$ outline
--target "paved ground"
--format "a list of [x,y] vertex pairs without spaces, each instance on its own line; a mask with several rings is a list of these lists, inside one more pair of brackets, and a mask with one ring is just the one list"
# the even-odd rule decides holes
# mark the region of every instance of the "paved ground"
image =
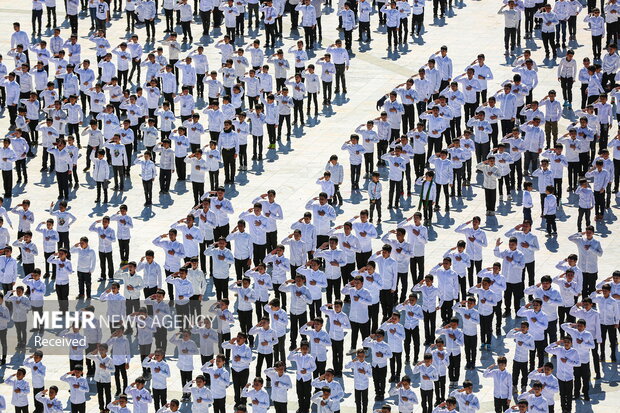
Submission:
[[[271,151],[264,162],[253,164],[251,170],[239,176],[237,184],[227,190],[238,212],[249,207],[253,198],[271,188],[278,190],[278,201],[283,205],[285,217],[280,226],[280,237],[284,236],[289,225],[303,215],[305,201],[317,194],[316,178],[322,175],[323,168],[330,155],[336,153],[346,160],[339,148],[356,126],[378,115],[374,104],[379,97],[413,73],[442,45],[447,45],[455,67],[455,75],[475,58],[478,53],[485,53],[495,76],[489,89],[496,88],[501,81],[512,77],[511,64],[514,58],[503,56],[503,17],[496,15],[498,4],[473,0],[458,3],[448,14],[448,18],[434,21],[427,6],[425,35],[388,54],[385,33],[376,31],[377,15],[373,16],[373,36],[375,40],[371,45],[354,43],[351,67],[347,74],[348,94],[336,98],[333,106],[303,128],[295,128],[292,142],[279,144],[277,151]],[[91,177],[81,178],[81,186],[74,194],[79,198],[70,203],[71,210],[79,219],[72,228],[72,241],[85,234],[92,221],[117,211],[118,204],[127,203],[134,221],[131,259],[138,259],[151,245],[151,239],[174,221],[184,216],[192,205],[190,188],[184,183],[176,183],[170,196],[156,198],[154,208],[142,208],[143,198],[138,170],[134,169],[128,191],[114,195],[108,207],[94,205],[95,194]],[[430,232],[432,241],[426,248],[429,265],[440,259],[441,254],[461,237],[454,236],[453,227],[475,215],[485,215],[481,188],[476,185],[466,191],[449,214],[441,214]],[[553,264],[575,250],[567,238],[575,229],[576,200],[573,196],[559,214],[558,239],[539,238],[544,246],[537,256],[538,275],[555,274]],[[30,185],[14,187],[13,206],[26,197],[32,201],[37,223],[49,216],[45,210],[57,194],[52,176],[39,174],[40,156],[29,162]],[[595,383],[592,404],[577,404],[579,412],[599,411],[619,400],[617,366],[604,364],[604,379]],[[496,216],[484,220],[484,228],[489,231],[489,239],[493,240],[521,220],[520,196],[511,204],[500,201]],[[4,3],[0,5],[0,25],[6,32],[0,36],[0,52],[4,55],[9,48],[9,38],[12,21],[20,21],[29,32],[29,2]],[[556,61],[543,59],[542,42],[537,38],[522,45],[532,49],[539,68],[539,86],[535,97],[541,98],[551,87],[560,90],[556,78]],[[597,230],[608,258],[614,253],[617,237],[616,202]],[[466,377],[473,381],[484,412],[493,410],[492,382],[482,378],[482,370],[466,372]],[[56,379],[68,369],[66,356],[46,356],[48,385],[57,384],[62,389],[60,398],[67,399],[67,386]],[[339,212],[337,223],[342,223],[368,205],[366,193],[352,195],[344,188],[345,203]],[[394,228],[398,221],[414,213],[416,201],[406,200],[401,211],[392,210],[379,228],[381,234]],[[576,50],[577,61],[590,54],[590,35],[579,22],[578,41],[569,44]],[[323,18],[324,36],[323,49],[337,38],[335,12],[331,10]],[[125,23],[114,19],[109,30],[109,39],[114,46],[126,38]],[[347,397],[342,406],[342,413],[354,412],[352,375],[348,374],[343,378]],[[498,338],[493,345],[493,354],[512,354],[513,345]],[[169,382],[169,397],[180,397],[180,379],[175,373]],[[0,372],[6,378],[20,365],[21,357],[15,356]],[[289,21],[286,17],[284,47],[289,48],[300,35],[289,32]],[[607,276],[616,268],[612,259],[601,259],[600,273]],[[210,46],[207,51],[211,68],[218,68],[219,54]],[[80,37],[87,46],[88,18],[80,21]],[[94,385],[87,411],[97,411]],[[0,129],[7,131],[8,114],[0,112]],[[130,380],[137,376],[138,361],[134,358],[129,372]],[[94,50],[83,47],[83,57],[94,61]],[[493,261],[492,247],[485,250],[485,266]],[[491,354],[486,354],[477,366],[492,365]],[[572,114],[566,113],[560,128],[565,129]],[[9,398],[8,386],[0,386],[0,393]],[[296,409],[293,389],[289,409]],[[77,283],[71,283],[71,296],[75,295]],[[202,38],[200,42],[211,44],[214,38]],[[162,21],[156,27],[160,34],[164,25]],[[196,34],[201,30],[198,24],[193,27]],[[77,170],[83,169],[83,157]],[[139,35],[145,38],[145,31],[141,29]],[[243,39],[251,42],[254,36]]]

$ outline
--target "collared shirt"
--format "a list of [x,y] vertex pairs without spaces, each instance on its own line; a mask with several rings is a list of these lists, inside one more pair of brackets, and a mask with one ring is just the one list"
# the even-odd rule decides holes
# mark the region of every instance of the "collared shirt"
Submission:
[[493,387],[493,394],[495,398],[502,399],[510,399],[512,396],[512,377],[511,373],[506,370],[494,369],[486,369],[483,373],[483,377],[487,378],[490,377],[493,379],[494,386]]
[[77,254],[78,258],[77,269],[78,272],[91,273],[95,272],[96,264],[97,260],[95,251],[88,246],[86,248],[78,247],[73,247],[70,249],[70,253]]
[[561,347],[554,343],[545,348],[545,352],[552,354],[557,356],[557,362],[556,373],[558,380],[565,381],[572,381],[574,378],[574,367],[580,366],[580,360],[578,352],[575,348],[566,349],[565,347]]
[[573,341],[573,346],[577,351],[579,355],[579,360],[582,365],[590,362],[590,351],[596,347],[596,343],[592,334],[587,330],[580,331],[577,329],[570,326],[570,323],[564,323],[560,326],[564,331],[572,337]]
[[520,362],[527,362],[529,359],[529,351],[535,349],[534,338],[528,333],[524,333],[519,330],[512,329],[507,333],[506,338],[512,338],[516,344],[514,358],[515,361]]
[[363,346],[369,348],[372,355],[372,359],[371,364],[374,367],[386,367],[388,360],[392,357],[393,353],[388,344],[384,341],[380,341],[369,338],[371,337],[366,337],[363,342]]
[[214,398],[217,399],[221,399],[226,397],[226,389],[230,384],[230,375],[229,371],[224,368],[218,368],[215,366],[211,365],[205,368],[206,364],[200,370],[210,375],[211,383],[210,389]]
[[183,244],[181,244],[178,240],[172,241],[171,240],[162,238],[158,236],[151,242],[156,246],[160,247],[166,252],[165,259],[164,268],[169,271],[173,272],[177,272],[180,267],[182,258],[186,256]]
[[535,341],[539,341],[544,340],[544,335],[548,325],[548,319],[546,314],[542,310],[537,312],[532,309],[528,309],[523,306],[517,311],[517,316],[526,318],[529,323],[529,333],[531,334]]
[[578,266],[584,273],[598,273],[598,257],[603,256],[603,250],[599,241],[595,238],[589,239],[579,233],[575,233],[567,238],[578,246],[579,257]]
[[170,367],[164,360],[158,361],[147,356],[142,363],[142,367],[150,369],[151,373],[152,381],[152,388],[161,390],[167,388],[167,378],[170,377]]
[[416,364],[413,369],[413,374],[420,374],[420,389],[425,391],[434,389],[434,382],[439,379],[439,374],[438,370],[436,366],[432,364],[428,366],[424,364],[418,365]]
[[234,257],[231,251],[227,248],[221,249],[215,245],[206,249],[204,253],[205,255],[213,257],[213,277],[219,279],[228,279],[230,266],[234,263]]

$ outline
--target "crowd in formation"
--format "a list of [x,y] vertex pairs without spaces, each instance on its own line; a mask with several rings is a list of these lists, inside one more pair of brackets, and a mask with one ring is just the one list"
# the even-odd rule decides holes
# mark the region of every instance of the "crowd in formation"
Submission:
[[[352,397],[357,412],[413,412],[418,403],[423,413],[474,413],[481,408],[474,383],[465,377],[474,369],[493,381],[494,412],[571,413],[575,403],[588,404],[592,381],[601,382],[603,366],[615,366],[620,315],[620,271],[599,274],[598,261],[604,252],[595,226],[613,222],[610,211],[620,180],[620,136],[611,132],[618,113],[620,57],[617,52],[620,6],[613,0],[597,8],[596,2],[509,0],[496,6],[505,19],[504,40],[506,55],[512,57],[514,77],[498,81],[482,53],[473,61],[454,63],[443,45],[418,70],[380,98],[367,123],[352,126],[350,135],[326,162],[302,212],[277,203],[277,188],[267,188],[248,205],[233,204],[229,189],[304,127],[309,132],[319,117],[347,92],[347,74],[351,69],[354,30],[360,49],[384,33],[391,53],[424,34],[425,1],[341,1],[332,8],[331,0],[177,0],[32,0],[31,36],[23,22],[14,22],[9,49],[0,58],[0,107],[10,122],[0,153],[4,197],[0,199],[0,332],[1,366],[11,352],[24,355],[14,374],[4,377],[16,413],[60,413],[67,403],[72,412],[165,413],[191,408],[196,413],[286,412],[295,392],[297,412],[339,413],[345,398]],[[126,192],[132,165],[140,171],[146,209],[171,196],[171,182],[191,181],[192,195],[182,199],[188,210],[147,248],[132,245],[132,232],[140,229],[129,213],[142,208],[128,202],[90,225],[88,234],[76,234],[71,225],[91,218],[72,214],[70,204],[80,199],[80,181],[90,182],[98,204],[109,205],[110,194]],[[466,192],[484,197],[487,220],[495,220],[498,203],[521,207],[517,225],[495,236],[477,215],[453,228],[462,238],[436,261],[426,260],[430,229],[454,207],[467,203]],[[52,310],[105,315],[110,326],[82,322],[52,333],[70,340],[68,372],[58,379],[68,384],[69,400],[59,400],[59,387],[46,385],[46,348],[32,344],[51,333],[32,323],[32,315]],[[24,188],[34,167],[57,183],[58,199],[36,220],[27,198],[2,207],[19,186]],[[555,60],[561,98],[550,84],[539,84],[538,71],[551,70],[537,64],[529,51],[514,57],[522,41],[541,37],[547,60]],[[567,239],[575,245],[559,254],[555,269],[535,265],[542,237]],[[391,230],[377,231],[386,208],[394,213],[406,202],[418,210]],[[574,59],[578,18],[589,25],[593,56]],[[364,195],[368,205],[352,218],[341,215],[344,192]],[[572,233],[559,234],[556,220],[565,218],[564,208],[576,208]],[[451,14],[452,1],[433,0],[432,13],[437,21]],[[285,48],[283,20],[290,17],[290,31],[303,32],[293,46]],[[117,44],[107,36],[112,25],[126,24],[127,40]],[[338,14],[338,29],[320,25],[323,12]],[[514,350],[499,352],[493,344],[514,341]],[[209,61],[205,51],[218,48],[220,61]],[[299,217],[289,228],[282,224],[283,215]],[[183,389],[180,400],[168,397],[171,388]],[[573,106],[575,83],[580,83],[580,101]],[[352,377],[353,388],[344,390],[343,375]],[[563,116],[572,120],[564,131],[558,126]],[[324,47],[322,35],[338,39]],[[483,263],[484,250],[497,258]],[[143,369],[128,368],[138,358]],[[8,407],[0,395],[0,410]]]

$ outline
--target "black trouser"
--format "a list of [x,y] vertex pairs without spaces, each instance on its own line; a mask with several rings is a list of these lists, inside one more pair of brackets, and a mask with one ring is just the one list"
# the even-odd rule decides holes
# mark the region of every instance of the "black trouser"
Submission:
[[249,270],[250,266],[248,262],[248,258],[243,259],[239,259],[235,258],[234,260],[234,264],[236,276],[237,281],[240,281],[247,270]]
[[342,373],[343,367],[344,344],[344,340],[336,340],[332,339],[332,364],[335,371],[337,375]]
[[56,173],[58,187],[59,195],[59,199],[63,199],[68,200],[69,196],[69,174],[73,171],[69,170],[70,171],[60,173]]
[[431,413],[433,409],[433,390],[426,390],[420,389],[422,412],[423,413]]
[[[423,311],[424,331],[425,338],[424,345],[429,345],[434,343],[436,324],[436,311],[431,312]],[[482,315],[481,318],[482,320]]]
[[86,296],[86,298],[91,298],[91,273],[87,272],[83,272],[77,271],[78,279],[79,296]]
[[[104,411],[107,407],[107,406],[111,401],[111,384],[109,381],[108,383],[96,382],[99,410]],[[105,394],[105,399],[103,398]]]
[[[217,300],[221,300],[223,298],[228,298],[228,278],[217,278],[213,277],[214,286],[216,290],[216,294]],[[169,284],[170,288],[171,284]]]
[[601,330],[602,342],[600,343],[601,357],[604,362],[605,358],[605,350],[604,348],[607,337],[609,334],[609,339],[610,353],[613,362],[616,358],[617,336],[616,328],[612,325],[601,324]]
[[572,102],[572,88],[574,81],[575,80],[571,77],[561,77],[560,80],[562,91],[563,96],[563,100],[570,102],[568,103]]
[[143,187],[145,198],[145,202],[150,204],[151,202],[152,204],[152,190],[154,178],[149,180],[142,180]]
[[255,266],[256,266],[263,261],[266,255],[266,244],[253,244],[253,262]]
[[410,270],[412,277],[413,283],[414,285],[420,282],[425,274],[424,271],[424,256],[415,256],[409,259],[409,264]]
[[359,39],[357,40],[361,41],[363,39],[363,35],[365,32],[366,36],[366,41],[372,41],[371,37],[370,22],[363,22],[359,21],[361,22],[358,22],[359,35],[358,33]]
[[361,164],[354,165],[352,164],[350,165],[351,179],[351,184],[353,189],[359,189],[359,182],[361,174]]
[[312,320],[315,318],[320,316],[320,308],[322,304],[322,300],[323,299],[319,298],[318,299],[314,299],[309,305],[310,316],[310,320]]
[[584,272],[583,275],[583,287],[582,295],[583,297],[587,297],[594,291],[595,291],[596,282],[598,277],[598,273],[588,273]]
[[488,142],[482,143],[475,142],[475,149],[476,159],[478,163],[479,163],[485,160],[490,150],[490,142],[486,141]]
[[395,208],[399,208],[399,203],[401,195],[403,191],[403,184],[402,179],[400,181],[390,180],[389,183],[389,188],[388,207],[394,206]]
[[27,173],[26,163],[26,159],[20,159],[15,161],[17,175],[18,177],[18,181],[22,181],[22,172],[23,174],[24,179],[27,183],[28,178]]
[[275,344],[273,348],[274,352],[274,361],[281,361],[286,362],[285,349],[285,342],[286,336],[285,334],[279,337],[278,338],[278,343]]
[[281,137],[283,124],[286,123],[287,135],[287,137],[290,137],[291,133],[291,125],[290,114],[280,114],[279,116],[277,132],[278,132],[277,138],[280,139]]
[[380,292],[380,300],[382,312],[382,322],[385,322],[391,315],[395,303],[395,299],[396,293],[392,293],[391,290],[383,289]]
[[452,308],[453,304],[453,300],[445,300],[442,304],[440,309],[441,313],[440,314],[442,321],[444,325],[449,324],[450,320],[452,317],[453,312]]
[[521,375],[521,387],[526,387],[528,380],[528,361],[521,362],[514,360],[512,370],[512,382],[513,386],[517,386],[519,382],[519,375]]
[[235,149],[234,148],[230,149],[221,149],[224,166],[225,178],[226,182],[233,182],[235,178],[235,171],[236,167],[235,162]]
[[[252,327],[252,310],[241,310],[237,309],[237,313],[239,316],[239,327],[243,333],[247,334]],[[254,347],[254,336],[252,335],[247,338],[250,343],[250,347]],[[261,375],[257,373],[257,377]]]
[[497,184],[499,192],[500,197],[503,197],[504,192],[503,190],[505,187],[506,193],[509,197],[511,189],[510,182],[510,178],[509,173],[498,178]]
[[331,104],[332,96],[332,87],[333,83],[332,81],[326,82],[328,81],[322,81],[323,95],[324,96],[323,100],[323,104],[326,105]]
[[381,367],[376,366],[372,366],[372,375],[375,391],[376,398],[383,398],[385,391],[386,380],[387,372],[387,366]]
[[484,188],[485,192],[485,198],[486,210],[489,211],[495,211],[496,202],[496,198],[497,194],[495,189]]
[[54,6],[52,7],[46,6],[47,22],[47,27],[57,27],[57,22],[56,7]]
[[128,239],[124,240],[120,239],[118,241],[121,264],[125,264],[128,262],[129,258],[129,244],[130,240]]
[[438,403],[445,401],[446,385],[446,377],[445,375],[441,376],[441,374],[438,378],[438,380],[434,382],[435,394]]
[[557,47],[555,40],[555,33],[553,32],[541,32],[541,36],[543,41],[546,55],[550,53],[550,51],[554,53],[555,55],[555,51]]
[[290,329],[290,333],[291,347],[296,346],[298,333],[300,328],[307,323],[308,315],[306,311],[302,313],[297,315],[293,314],[290,314],[291,325]]
[[[328,303],[333,303],[332,298],[339,300],[341,299],[341,277],[334,279],[327,279],[327,286],[326,290],[327,300]],[[319,316],[319,314],[316,315]]]
[[439,204],[441,196],[442,188],[444,195],[445,199],[445,203],[446,211],[449,207],[449,199],[450,201],[449,194],[450,188],[449,184],[437,184],[437,190],[436,192],[437,196],[436,205],[439,206]]
[[171,181],[172,170],[170,169],[160,169],[159,183],[160,185],[160,191],[165,193],[169,192],[170,185]]
[[293,123],[296,124],[298,120],[299,119],[303,125],[304,121],[303,104],[303,99],[293,99],[294,108],[294,118]]
[[234,395],[235,393],[234,399],[236,404],[245,404],[246,398],[241,396],[241,392],[243,388],[247,384],[249,376],[249,368],[247,368],[239,372],[238,372],[233,369],[231,370],[232,374],[233,381]]
[[402,368],[402,352],[393,352],[392,356],[390,359],[390,371],[391,377],[399,379],[402,376],[400,376]]
[[154,404],[156,411],[167,403],[167,389],[157,389],[153,388],[152,391],[152,396]]
[[[400,289],[401,293],[400,292],[400,297],[398,302],[404,302],[408,293],[408,272],[398,272],[397,277],[397,284],[395,296],[398,297],[398,290]],[[399,286],[400,283],[400,287]]]
[[[357,390],[357,388],[354,392],[354,396],[356,407],[356,413],[367,413],[368,405],[368,388],[361,390]],[[285,413],[287,412],[282,412]]]
[[487,315],[480,315],[480,326],[481,344],[490,344],[492,337],[492,327],[493,313]]
[[[11,127],[15,127],[16,124],[15,124],[17,116],[17,105],[8,105],[7,108],[9,113],[10,125]],[[1,89],[4,90],[5,90],[5,88]]]
[[355,349],[358,337],[361,333],[362,342],[365,337],[370,336],[370,322],[363,323],[359,323],[351,321],[351,349]]
[[107,263],[108,279],[112,279],[114,272],[114,266],[113,261],[112,252],[99,252],[99,257],[101,274],[101,278],[104,279],[106,278],[106,261]]
[[267,362],[266,363],[267,368],[269,368],[273,366],[274,353],[267,354],[259,353],[257,354],[256,375],[257,377],[261,377],[261,376],[263,361]]
[[186,158],[182,157],[176,157],[175,155],[175,167],[177,174],[177,180],[184,181],[186,178],[186,165],[187,165],[184,160]]
[[52,275],[54,279],[56,275],[56,265],[54,264],[49,264],[47,260],[49,257],[53,255],[53,252],[44,252],[45,266],[45,272],[44,276],[49,276],[50,274],[50,265],[52,268]]
[[570,413],[572,410],[573,383],[573,380],[567,381],[558,380],[560,396],[560,401],[561,409],[562,413]]
[[477,284],[481,282],[480,277],[476,277],[476,281],[474,284],[474,271],[475,271],[477,275],[482,269],[482,260],[471,260],[470,263],[469,267],[467,270],[467,278],[469,282],[469,286],[472,287]]
[[414,364],[418,362],[418,358],[420,346],[420,339],[419,326],[414,327],[416,328],[410,329],[405,329],[405,337],[404,344],[406,357],[407,361],[410,357],[411,349],[411,342],[413,339],[414,359]]
[[298,399],[299,411],[302,412],[310,412],[310,401],[312,389],[311,380],[304,381],[302,380],[296,380],[296,391]]
[[476,361],[477,345],[477,337],[475,334],[474,336],[464,335],[464,344],[466,363],[468,365],[474,366]]
[[583,394],[585,397],[589,397],[590,379],[591,379],[590,362],[584,363],[579,366],[573,368],[574,376],[574,394],[575,398],[579,397],[579,396],[583,387]]
[[545,215],[546,227],[546,232],[549,234],[553,233],[557,233],[556,214],[551,214],[553,215]]
[[397,33],[398,27],[389,27],[389,26],[385,29],[387,29],[388,41],[388,47],[392,47],[392,40],[393,42],[395,47],[398,43],[398,37]]
[[462,195],[462,187],[464,175],[464,167],[462,166],[459,168],[453,168],[454,183],[451,188],[451,196],[454,197],[455,195],[455,186],[456,188],[456,195],[459,197],[463,196]]
[[305,26],[303,27],[304,31],[304,34],[306,46],[313,50],[314,46],[314,45],[316,41],[316,28],[313,26]]
[[504,299],[506,312],[510,312],[510,307],[514,298],[514,307],[515,313],[518,311],[521,305],[520,302],[523,297],[524,293],[524,282],[518,283],[506,283],[506,289],[504,292]]
[[[115,369],[114,374],[116,390],[117,393],[123,393],[124,390],[127,386],[127,371],[125,367],[125,364],[121,364],[119,365],[115,365],[114,367]],[[121,375],[122,377],[123,386],[121,388]]]
[[42,413],[43,411],[43,404],[40,402],[36,400],[35,396],[45,388],[43,387],[39,388],[33,388],[33,396],[35,408],[34,412],[37,413]]
[[510,404],[510,400],[506,399],[494,398],[494,409],[495,413],[504,413],[509,408]]
[[340,92],[340,83],[342,83],[343,92],[346,92],[345,66],[345,64],[344,63],[342,64],[335,64],[335,72],[336,70],[335,77],[336,79],[335,92],[338,93]]
[[438,6],[440,6],[441,16],[443,16],[445,14],[446,10],[446,0],[433,0],[433,14],[435,17],[437,16]]
[[448,377],[451,382],[458,382],[460,376],[461,360],[461,354],[456,355],[449,355]]
[[496,320],[496,335],[499,336],[501,335],[502,312],[501,309],[503,300],[500,300],[493,308],[493,310],[495,314]]
[[[124,174],[125,166],[121,165],[113,165],[114,181],[114,189],[117,190],[120,188],[121,191],[124,191]],[[120,187],[119,185],[120,182]]]
[[426,158],[424,153],[420,153],[422,154],[414,154],[413,159],[413,163],[414,175],[416,180],[422,176],[423,174],[424,176]]
[[605,205],[605,192],[596,191],[594,192],[595,206],[595,215],[604,215]]
[[[534,340],[535,350],[530,350],[529,355],[529,370],[531,371],[535,369],[543,366],[544,361],[545,349],[547,344],[545,339],[541,340]],[[538,363],[535,365],[534,363],[537,358]]]
[[515,49],[516,44],[517,32],[517,28],[511,28],[505,27],[504,30],[504,45],[506,50],[510,49],[509,48],[509,42],[511,50]]
[[441,136],[437,137],[433,137],[429,136],[428,141],[427,158],[431,156],[431,155],[440,151],[441,151],[442,143]]
[[[187,21],[183,22],[183,21],[179,23],[181,23],[182,31],[184,38],[189,37],[190,39],[194,39],[193,38],[191,30],[191,25],[192,21]],[[230,41],[235,41],[233,40],[234,36],[234,33],[233,36]]]
[[370,200],[370,218],[371,222],[373,219],[374,211],[376,208],[377,212],[377,215],[379,220],[381,220],[381,198],[379,198],[374,200]]
[[600,36],[592,36],[592,48],[594,56],[594,58],[600,58],[601,53],[602,49],[602,35]]

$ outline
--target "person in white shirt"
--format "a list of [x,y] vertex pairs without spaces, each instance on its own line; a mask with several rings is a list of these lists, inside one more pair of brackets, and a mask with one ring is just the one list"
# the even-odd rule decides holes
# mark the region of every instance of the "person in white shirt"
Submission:
[[[507,363],[506,357],[502,356],[497,358],[497,362],[487,367],[483,373],[483,377],[493,379],[493,392],[495,412],[503,412],[508,409],[510,400],[512,398],[511,375],[506,369]],[[496,369],[493,367],[499,367]]]
[[267,368],[264,372],[271,384],[271,399],[276,410],[275,412],[286,411],[288,400],[288,390],[292,388],[292,383],[290,377],[286,372],[284,361],[276,361],[273,368]]
[[557,366],[557,375],[559,387],[561,408],[563,412],[572,412],[574,370],[581,365],[578,351],[572,347],[573,341],[572,336],[565,336],[562,340],[552,343],[544,349],[545,352],[556,356],[558,361]]
[[600,241],[594,238],[594,234],[595,230],[593,226],[587,226],[584,233],[576,233],[569,236],[568,239],[577,245],[579,258],[578,267],[583,272],[583,287],[582,296],[587,297],[595,290],[595,286],[598,275],[598,258],[603,255],[603,250]]
[[422,411],[425,413],[430,413],[433,407],[433,391],[436,383],[439,377],[437,368],[433,363],[433,357],[431,353],[428,352],[424,354],[423,361],[417,362],[413,368],[413,374],[420,374],[420,391],[422,406]]

